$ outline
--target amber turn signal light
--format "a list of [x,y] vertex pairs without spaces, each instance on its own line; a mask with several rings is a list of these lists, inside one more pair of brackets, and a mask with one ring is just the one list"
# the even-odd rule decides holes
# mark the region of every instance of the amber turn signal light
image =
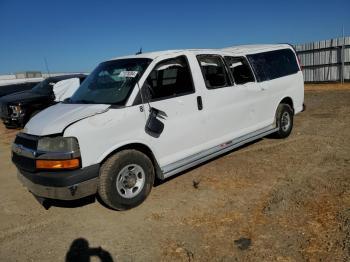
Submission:
[[36,168],[39,169],[72,169],[79,168],[80,164],[80,163],[79,159],[70,159],[68,160],[36,160]]

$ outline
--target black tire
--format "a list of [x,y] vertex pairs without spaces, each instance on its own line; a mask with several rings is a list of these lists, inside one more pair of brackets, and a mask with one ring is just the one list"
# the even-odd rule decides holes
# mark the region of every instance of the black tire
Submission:
[[[98,193],[102,201],[111,208],[117,210],[125,210],[130,209],[139,205],[145,200],[151,191],[154,182],[155,174],[152,162],[148,156],[137,150],[123,150],[110,157],[101,165],[98,189]],[[136,187],[139,182],[143,180],[143,186]],[[134,172],[135,168],[137,168],[137,172]],[[139,176],[143,178],[139,180]],[[117,177],[119,182],[117,184]]]
[[289,136],[292,130],[293,126],[293,122],[294,112],[290,105],[286,104],[280,104],[277,109],[276,116],[276,123],[278,128],[279,128],[277,132],[273,135],[277,138],[285,138]]

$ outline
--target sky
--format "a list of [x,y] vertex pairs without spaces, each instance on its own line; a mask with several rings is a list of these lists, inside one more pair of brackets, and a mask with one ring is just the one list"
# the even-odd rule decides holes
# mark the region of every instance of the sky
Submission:
[[220,0],[202,1],[178,0],[138,1],[134,0],[124,1],[111,0],[95,1],[62,0],[58,1],[24,0],[0,0],[0,74],[31,70],[46,72],[45,58],[50,72],[89,72],[104,60],[124,55],[134,54],[142,47],[144,52],[159,50],[191,48],[218,48],[241,44],[278,43],[302,43],[328,39],[342,35],[342,25],[345,29],[345,35],[350,36],[350,0],[293,1],[263,0],[228,1]]

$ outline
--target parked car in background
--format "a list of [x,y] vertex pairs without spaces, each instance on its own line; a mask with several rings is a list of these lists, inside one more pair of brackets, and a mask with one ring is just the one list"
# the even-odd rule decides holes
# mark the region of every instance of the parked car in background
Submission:
[[4,80],[0,80],[0,97],[14,93],[26,90],[29,90],[42,81],[43,81],[43,78],[32,78],[30,79],[18,79]]
[[4,96],[0,98],[0,117],[7,128],[23,127],[29,120],[32,117],[44,109],[71,96],[87,76],[84,74],[73,74],[71,75],[64,75],[47,78],[33,87],[32,89],[14,93]]
[[46,109],[31,119],[22,132],[18,134],[12,146],[12,161],[17,167],[19,180],[35,195],[42,198],[71,200],[98,193],[104,203],[113,209],[124,210],[137,206],[144,201],[150,192],[155,178],[165,179],[244,144],[271,134],[279,138],[286,138],[292,132],[294,115],[303,110],[304,94],[303,76],[294,50],[289,44],[245,46],[224,49],[204,50],[175,50],[141,54],[114,59],[101,63],[89,76],[69,100]]

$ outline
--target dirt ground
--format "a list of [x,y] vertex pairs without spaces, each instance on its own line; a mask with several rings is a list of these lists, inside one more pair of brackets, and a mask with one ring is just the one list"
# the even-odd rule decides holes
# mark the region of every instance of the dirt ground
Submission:
[[107,209],[93,198],[68,204],[58,202],[46,211],[16,179],[16,170],[10,161],[10,149],[16,130],[7,130],[0,125],[0,261],[75,261],[93,256],[94,261],[125,261],[350,261],[350,85],[339,86],[331,85],[311,85],[306,87],[305,102],[308,109],[295,117],[294,129],[290,137],[284,140],[266,138],[234,151],[156,186],[149,197],[141,206],[129,211],[118,212]]

